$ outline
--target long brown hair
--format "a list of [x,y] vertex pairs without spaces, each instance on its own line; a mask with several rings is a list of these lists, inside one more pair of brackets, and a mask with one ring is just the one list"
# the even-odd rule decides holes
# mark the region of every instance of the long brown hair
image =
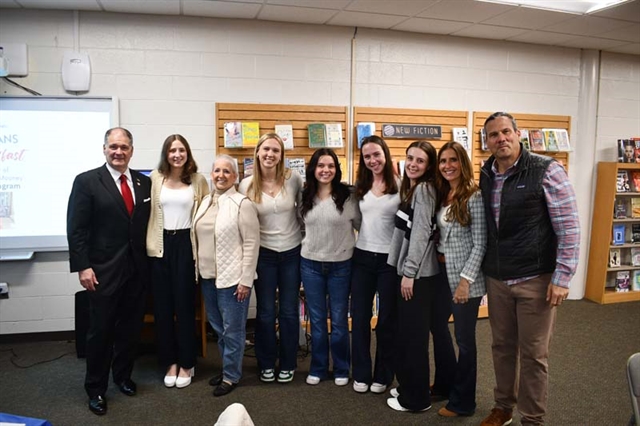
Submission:
[[302,200],[301,215],[304,218],[308,212],[312,210],[314,206],[314,200],[318,192],[318,182],[315,173],[320,157],[325,156],[329,156],[333,159],[335,166],[335,174],[331,182],[331,196],[339,212],[343,212],[345,203],[350,196],[349,186],[341,182],[342,174],[340,163],[338,158],[334,151],[328,148],[320,148],[314,152],[306,169],[306,185],[302,193]]
[[186,139],[181,134],[172,134],[166,138],[161,149],[160,160],[158,167],[158,170],[165,178],[169,176],[171,171],[171,166],[167,159],[169,150],[173,142],[177,140],[184,145],[187,155],[187,159],[180,175],[180,181],[188,185],[191,184],[191,176],[196,173],[197,173],[198,167],[194,159],[189,145]]
[[[460,181],[452,195],[452,201],[445,219],[448,221],[456,221],[462,226],[468,226],[472,220],[468,208],[468,202],[470,198],[479,188],[474,179],[472,165],[467,153],[463,146],[456,142],[447,142],[438,152],[438,164],[439,166],[442,154],[447,150],[452,150],[457,157],[461,172]],[[441,208],[446,205],[448,196],[452,189],[448,181],[443,177],[441,172],[437,171],[436,178],[437,206]]]
[[279,162],[276,166],[276,182],[282,186],[282,191],[285,191],[284,180],[289,178],[291,174],[290,170],[285,168],[285,149],[283,140],[277,133],[266,133],[261,136],[254,151],[254,171],[253,178],[247,189],[247,196],[255,203],[259,204],[262,200],[262,193],[263,185],[262,170],[259,158],[258,153],[262,144],[269,139],[273,139],[277,141],[281,150],[281,158]]
[[372,144],[380,146],[383,152],[385,159],[385,165],[383,171],[383,177],[385,184],[385,189],[384,194],[394,194],[398,193],[398,183],[393,169],[393,165],[390,151],[385,141],[380,136],[372,135],[362,139],[360,151],[360,157],[356,182],[356,196],[360,201],[364,196],[372,187],[374,178],[372,172],[366,167],[363,155],[362,150],[366,144]]
[[435,184],[436,168],[436,157],[437,157],[435,148],[428,141],[415,141],[408,146],[405,152],[408,153],[409,149],[414,148],[418,148],[426,153],[428,160],[427,167],[424,174],[417,179],[416,185],[412,186],[405,170],[403,174],[403,178],[401,183],[400,190],[401,201],[403,205],[410,204],[416,187],[421,183],[425,182]]

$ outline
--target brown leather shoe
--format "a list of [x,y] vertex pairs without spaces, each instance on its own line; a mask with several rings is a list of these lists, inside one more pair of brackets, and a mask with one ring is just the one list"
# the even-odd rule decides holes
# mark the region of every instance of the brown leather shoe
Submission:
[[445,417],[457,417],[460,415],[459,414],[450,410],[445,407],[443,407],[438,410],[438,415]]
[[485,418],[482,422],[480,426],[506,426],[511,424],[513,419],[512,416],[512,410],[504,410],[496,407],[492,409],[490,415]]

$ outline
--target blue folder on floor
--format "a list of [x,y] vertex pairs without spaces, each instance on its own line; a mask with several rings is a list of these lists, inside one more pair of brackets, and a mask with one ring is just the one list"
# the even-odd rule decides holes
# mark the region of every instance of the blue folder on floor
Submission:
[[14,425],[37,426],[52,426],[50,422],[46,420],[19,416],[4,413],[0,413],[0,423],[4,425]]

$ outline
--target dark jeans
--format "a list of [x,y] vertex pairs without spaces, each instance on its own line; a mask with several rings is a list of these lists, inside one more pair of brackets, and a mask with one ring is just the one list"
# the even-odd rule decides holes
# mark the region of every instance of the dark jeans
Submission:
[[[389,255],[360,250],[356,248],[352,260],[351,300],[352,334],[352,357],[353,379],[359,382],[369,384],[374,382],[390,386],[394,378],[393,359],[395,350],[394,345],[397,317],[397,311],[396,292],[398,283],[396,269],[386,263]],[[376,292],[378,293],[379,305],[376,329],[376,336],[377,344],[375,354],[375,364],[372,375],[371,342],[371,332],[372,304]]]
[[398,309],[397,348],[395,369],[397,378],[399,395],[398,400],[402,406],[410,410],[416,411],[424,409],[431,405],[429,386],[429,332],[432,315],[433,298],[437,283],[441,277],[439,273],[437,276],[415,279],[413,289],[413,298],[407,301],[402,298],[399,285],[401,277],[398,277],[398,288],[397,293]]
[[452,311],[452,294],[448,282],[445,269],[443,264],[441,264],[441,273],[434,284],[435,290],[433,301],[430,331],[433,339],[434,367],[435,366],[433,389],[433,394],[448,396],[453,385],[456,368],[456,357],[452,339],[449,327],[449,321]]
[[195,269],[189,229],[172,232],[164,232],[163,239],[164,253],[162,258],[151,258],[152,262],[153,299],[155,330],[159,363],[164,368],[177,363],[181,368],[189,369],[196,365],[196,355],[195,294],[196,287],[195,278]]
[[[282,252],[277,252],[261,246],[257,268],[258,278],[254,285],[257,301],[255,348],[258,365],[260,370],[275,368],[276,360],[279,356],[281,370],[295,370],[300,325],[298,314],[299,305],[300,273],[300,254],[301,246]],[[276,333],[276,316],[279,324],[279,348]],[[278,293],[278,302],[275,301]]]

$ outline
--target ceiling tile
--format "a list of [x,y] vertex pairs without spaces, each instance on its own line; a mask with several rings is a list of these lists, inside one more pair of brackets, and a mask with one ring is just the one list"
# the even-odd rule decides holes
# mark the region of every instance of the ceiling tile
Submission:
[[411,18],[391,28],[394,30],[415,32],[435,34],[451,34],[451,33],[472,25],[471,23],[448,21],[432,19],[415,18]]
[[554,33],[542,31],[528,31],[507,39],[510,41],[523,42],[528,43],[550,45],[557,45],[562,42],[567,41],[579,37],[579,36],[563,34]]
[[572,39],[563,41],[558,43],[559,46],[574,47],[578,48],[591,49],[601,50],[621,46],[627,44],[626,42],[622,41],[606,39],[602,39],[593,37],[588,37],[578,36]]
[[257,16],[262,4],[243,2],[233,2],[210,0],[191,0],[183,2],[183,14],[187,15],[203,17],[214,17],[240,19],[253,19]]
[[636,23],[640,23],[640,0],[635,0],[630,2],[608,9],[593,14],[592,16],[618,19],[636,22]]
[[0,0],[0,8],[20,8],[20,4],[19,6],[14,0]]
[[505,27],[501,27],[493,25],[488,25],[476,24],[455,32],[450,35],[479,38],[504,40],[508,38],[513,37],[526,31],[522,29]]
[[605,38],[610,39],[627,41],[631,42],[640,43],[640,24],[631,24],[631,25],[612,31],[599,34],[598,35],[599,38]]
[[331,25],[348,26],[353,26],[375,28],[390,28],[407,19],[401,16],[392,16],[380,14],[367,13],[359,12],[341,11],[330,20],[327,24]]
[[327,9],[316,9],[300,7],[289,7],[273,5],[265,5],[259,13],[258,18],[264,20],[288,22],[315,24],[322,24],[328,21],[338,11]]
[[631,43],[633,44],[624,45],[612,48],[606,50],[608,51],[627,54],[640,55],[640,43]]
[[413,16],[438,2],[438,0],[396,0],[392,1],[386,0],[355,0],[345,8],[345,10],[352,11],[375,13],[406,16]]
[[573,15],[562,13],[542,10],[528,9],[520,7],[519,8],[508,11],[500,15],[482,21],[482,24],[496,25],[510,27],[514,27],[530,29],[536,29],[569,20]]
[[101,3],[105,11],[111,12],[130,13],[154,14],[173,15],[180,15],[180,4],[179,0],[101,0]]
[[446,0],[438,3],[418,14],[416,17],[448,20],[453,21],[461,21],[477,23],[496,16],[516,8],[517,7],[498,4],[481,2],[473,0]]
[[288,6],[306,7],[324,9],[342,10],[353,0],[321,0],[323,1],[315,0],[266,0],[265,2],[266,4]]
[[[19,3],[25,8],[52,9],[73,10],[96,11],[101,11],[102,9],[96,0],[58,0],[54,1],[48,0],[19,0]],[[4,8],[4,4],[0,4]]]
[[611,31],[621,27],[627,26],[629,24],[617,20],[606,18],[602,18],[590,16],[579,16],[563,22],[543,27],[542,29],[546,31],[584,36],[595,35]]

